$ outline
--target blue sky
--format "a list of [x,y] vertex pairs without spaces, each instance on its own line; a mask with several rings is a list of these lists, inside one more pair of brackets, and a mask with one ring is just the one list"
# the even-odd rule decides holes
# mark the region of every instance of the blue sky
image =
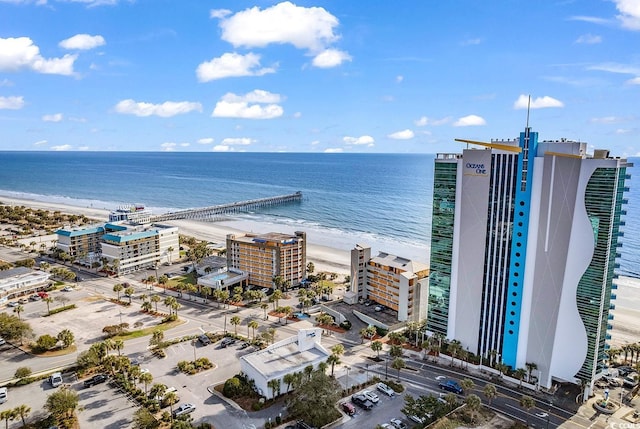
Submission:
[[346,152],[436,153],[461,151],[462,145],[453,138],[483,140],[513,138],[525,127],[527,98],[531,96],[530,124],[543,140],[566,138],[589,142],[591,148],[608,148],[617,156],[640,156],[640,0],[542,1],[499,0],[486,2],[459,0],[453,1],[397,0],[287,2],[228,0],[0,0],[0,150]]

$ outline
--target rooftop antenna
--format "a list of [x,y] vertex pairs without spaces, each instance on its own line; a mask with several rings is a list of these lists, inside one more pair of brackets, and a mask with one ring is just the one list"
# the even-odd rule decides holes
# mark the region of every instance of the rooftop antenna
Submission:
[[529,126],[529,119],[530,111],[531,99],[531,95],[529,95],[528,98],[527,116],[526,123],[526,127],[528,130]]

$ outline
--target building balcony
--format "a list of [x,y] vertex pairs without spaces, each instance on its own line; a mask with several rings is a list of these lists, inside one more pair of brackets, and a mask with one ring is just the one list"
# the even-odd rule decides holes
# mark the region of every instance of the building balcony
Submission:
[[627,211],[625,210],[621,210],[620,213],[621,216],[625,216],[627,215]]
[[607,330],[612,330],[613,328],[613,326],[609,324],[607,324]]
[[618,289],[618,285],[614,283],[612,283],[611,290],[616,290]]
[[612,301],[617,299],[617,295],[612,293],[610,297],[610,301],[611,299]]
[[609,314],[608,316],[608,320],[614,320],[614,316],[613,314]]
[[606,340],[611,340],[611,336],[610,334],[606,334],[605,337]]
[[626,221],[622,220],[619,222],[619,226],[624,226],[626,225]]
[[616,307],[615,304],[610,304],[609,310],[615,310]]

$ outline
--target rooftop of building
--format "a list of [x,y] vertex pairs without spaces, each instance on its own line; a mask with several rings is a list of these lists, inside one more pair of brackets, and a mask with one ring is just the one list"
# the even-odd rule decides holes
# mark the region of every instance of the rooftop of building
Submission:
[[384,252],[379,252],[376,257],[371,258],[371,261],[377,263],[381,265],[387,266],[398,269],[408,272],[415,273],[430,269],[429,268],[428,264],[412,260],[391,254]]
[[17,267],[6,270],[0,271],[0,280],[6,279],[18,276],[21,276],[34,273],[35,271],[29,268],[25,267]]
[[[277,343],[264,349],[241,357],[241,359],[254,368],[267,379],[278,378],[284,374],[301,371],[307,366],[311,365],[315,366],[319,363],[327,359],[330,354],[318,341],[312,347],[305,350],[300,350],[298,337],[294,336]],[[320,329],[312,335],[320,335]]]
[[66,226],[56,231],[56,234],[63,236],[72,237],[100,233],[105,233],[105,227],[103,223],[99,225],[85,226]]
[[230,234],[231,238],[235,241],[250,243],[269,243],[290,244],[295,243],[302,239],[302,236],[275,232],[268,232],[270,233],[258,234],[248,233],[244,235],[236,235]]

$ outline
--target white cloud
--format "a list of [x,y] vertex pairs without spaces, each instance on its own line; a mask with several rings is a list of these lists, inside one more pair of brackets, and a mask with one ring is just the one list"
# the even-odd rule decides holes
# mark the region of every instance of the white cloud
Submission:
[[603,25],[607,25],[611,24],[611,20],[603,18],[590,16],[573,16],[569,18],[569,20],[587,22],[595,24]]
[[415,135],[413,131],[409,129],[399,131],[389,134],[387,137],[398,140],[405,140],[412,139]]
[[233,12],[227,9],[212,9],[210,12],[210,18],[224,18],[231,14]]
[[418,127],[430,125],[431,126],[438,126],[446,124],[450,122],[451,122],[452,118],[450,117],[441,118],[441,119],[430,118],[426,116],[423,116],[413,122]]
[[295,112],[292,116],[297,119],[302,117],[302,113],[300,112]]
[[256,140],[249,138],[224,138],[221,143],[221,144],[225,146],[238,145],[249,145],[256,142]]
[[404,78],[405,77],[401,75],[397,75],[399,76],[396,76],[396,82],[399,83],[403,82]]
[[78,34],[71,37],[60,42],[59,46],[65,49],[72,50],[87,50],[102,46],[106,44],[105,40],[102,36],[98,35],[92,36],[88,34]]
[[190,143],[186,142],[182,143],[180,143],[180,146],[183,147],[189,147],[190,145]]
[[54,151],[67,151],[72,149],[72,146],[68,144],[64,144],[66,145],[61,145],[53,146],[50,148]]
[[0,109],[18,110],[24,107],[25,102],[23,96],[10,96],[8,97],[0,96]]
[[328,148],[324,150],[324,153],[341,153],[343,152],[343,148]]
[[589,34],[585,34],[580,36],[576,39],[575,43],[582,44],[598,44],[602,42],[602,37],[600,36]]
[[355,137],[347,136],[343,137],[343,141],[347,144],[354,145],[363,145],[365,144],[370,145],[374,143],[374,138],[368,135],[364,135],[359,137]]
[[[531,98],[530,107],[532,109],[534,109],[564,107],[564,104],[560,101],[556,99],[549,96],[542,96],[544,97]],[[516,109],[527,109],[529,106],[529,96],[521,94],[518,98],[514,103],[513,108]]]
[[604,117],[600,117],[592,118],[588,121],[591,123],[602,124],[611,124],[615,123],[624,122],[628,120],[628,118],[612,116],[608,116]]
[[210,61],[201,63],[196,70],[197,79],[201,82],[206,82],[229,77],[250,76],[261,76],[270,73],[274,73],[276,69],[269,67],[261,68],[260,63],[260,55],[249,53],[245,55],[234,53],[225,53],[220,57],[214,58]]
[[461,42],[462,47],[463,46],[478,45],[482,42],[482,39],[478,38],[474,38],[472,39],[468,39]]
[[48,141],[46,140],[41,140],[34,143],[35,146],[40,146],[48,144]]
[[479,116],[475,115],[467,115],[469,116],[462,117],[453,123],[453,126],[458,127],[475,126],[479,126],[486,125],[485,119]]
[[226,93],[221,99],[222,101],[233,102],[262,103],[277,103],[281,102],[282,98],[280,94],[273,93],[263,90],[257,89],[243,95],[239,95],[232,93]]
[[621,135],[629,134],[634,130],[630,129],[616,129],[615,132],[616,134]]
[[78,56],[68,54],[61,58],[56,58],[46,59],[41,56],[38,46],[34,45],[32,40],[27,37],[21,37],[17,38],[0,38],[0,71],[7,72],[16,72],[22,69],[30,69],[36,72],[46,74],[73,75],[73,65]]
[[4,78],[6,79],[0,80],[0,87],[9,87],[14,85],[13,82],[8,79]]
[[626,81],[625,83],[627,84],[636,85],[640,85],[640,77],[636,77]]
[[214,142],[214,138],[209,137],[207,138],[202,138],[198,140],[197,139],[197,143],[202,144],[211,144]]
[[62,121],[63,117],[63,114],[61,113],[57,113],[55,114],[43,115],[42,118],[43,121],[48,122],[58,122]]
[[160,145],[162,151],[174,151],[176,146],[176,143],[170,142],[165,142]]
[[603,71],[612,73],[627,74],[640,75],[640,67],[632,66],[624,64],[614,63],[602,63],[587,67],[587,70],[592,70]]
[[78,151],[88,151],[90,149],[89,146],[80,146],[79,148],[78,146]]
[[620,21],[620,22],[623,27],[628,29],[635,30],[640,30],[640,2],[637,0],[614,0],[616,4],[616,9],[621,13],[615,17]]
[[319,140],[315,140],[311,142],[311,145],[314,146],[319,144],[320,142]]
[[119,102],[115,107],[115,112],[123,114],[132,114],[140,117],[144,117],[154,115],[162,117],[171,117],[180,114],[184,114],[193,111],[202,111],[202,107],[200,103],[183,101],[181,102],[176,102],[168,101],[161,104],[157,104],[142,102],[137,102],[131,99],[127,99]]
[[224,145],[215,145],[212,150],[218,152],[228,152],[232,150],[233,149],[228,146]]
[[312,63],[315,67],[322,68],[330,68],[335,67],[341,65],[345,61],[350,61],[352,60],[351,56],[347,53],[343,51],[335,49],[326,49],[314,57]]
[[222,29],[222,39],[237,47],[263,47],[273,43],[278,44],[291,44],[297,48],[318,52],[338,40],[339,36],[334,33],[334,28],[339,25],[338,19],[321,7],[313,7],[307,8],[298,6],[286,1],[262,10],[257,6],[237,13],[222,21],[220,25]]
[[227,93],[217,102],[211,117],[241,118],[248,119],[272,119],[282,116],[284,112],[283,108],[278,104],[282,99],[281,95],[262,90],[255,90],[251,92],[243,95],[239,95],[232,93]]

